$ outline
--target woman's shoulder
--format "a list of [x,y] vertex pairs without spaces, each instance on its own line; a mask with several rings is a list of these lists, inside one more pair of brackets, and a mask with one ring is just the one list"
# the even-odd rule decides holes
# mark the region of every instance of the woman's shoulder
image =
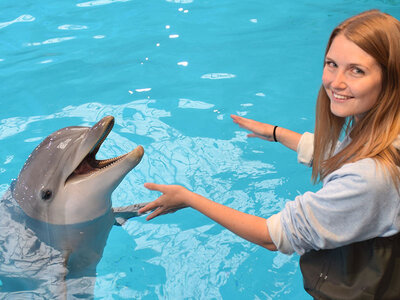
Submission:
[[374,189],[385,190],[389,189],[391,190],[395,189],[395,187],[387,167],[382,164],[375,159],[371,158],[365,158],[359,160],[355,162],[347,163],[327,176],[324,181],[324,184],[329,183],[328,182],[340,179],[355,183],[365,187],[369,189],[373,188]]

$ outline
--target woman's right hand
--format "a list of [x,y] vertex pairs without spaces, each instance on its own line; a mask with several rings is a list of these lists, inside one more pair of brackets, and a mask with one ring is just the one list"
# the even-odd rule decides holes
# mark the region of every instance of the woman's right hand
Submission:
[[160,215],[171,213],[188,206],[188,202],[194,193],[181,186],[177,185],[164,185],[152,183],[145,183],[144,186],[149,190],[161,192],[162,194],[159,198],[149,203],[138,211],[141,215],[149,211],[154,211],[145,219],[150,220]]
[[241,128],[243,128],[252,132],[246,136],[251,137],[257,137],[266,140],[270,141],[274,141],[273,133],[274,127],[274,125],[264,123],[253,120],[235,115],[231,115],[231,119],[232,118],[234,123],[238,124]]

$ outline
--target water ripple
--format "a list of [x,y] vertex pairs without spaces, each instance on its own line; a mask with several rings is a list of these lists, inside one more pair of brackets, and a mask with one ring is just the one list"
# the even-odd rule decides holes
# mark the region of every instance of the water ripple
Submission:
[[88,29],[88,27],[84,25],[78,25],[68,24],[64,24],[66,25],[61,25],[57,28],[60,30],[83,30]]
[[193,2],[193,0],[166,0],[167,2],[176,3],[184,4],[188,4]]
[[131,0],[95,0],[93,1],[84,2],[76,4],[76,6],[81,7],[87,7],[96,6],[105,5],[117,2],[127,2]]
[[42,45],[51,44],[59,43],[70,40],[76,39],[76,37],[72,36],[70,37],[61,37],[53,38],[46,40],[42,42],[36,42],[24,44],[27,46],[38,46]]
[[24,22],[32,22],[36,19],[33,16],[26,14],[20,16],[14,20],[7,22],[0,23],[0,29],[4,28],[15,23]]
[[179,102],[178,106],[179,108],[183,108],[202,109],[209,109],[215,106],[216,105],[200,101],[196,101],[188,99],[180,99]]
[[208,73],[210,74],[205,74],[200,77],[203,79],[209,79],[213,80],[226,79],[230,79],[236,77],[236,75],[227,73]]

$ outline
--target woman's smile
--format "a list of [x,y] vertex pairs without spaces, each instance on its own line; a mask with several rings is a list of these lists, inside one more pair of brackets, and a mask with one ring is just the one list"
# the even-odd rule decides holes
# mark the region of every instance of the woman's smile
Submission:
[[340,101],[344,101],[352,98],[354,97],[343,95],[341,95],[334,92],[332,92],[332,94],[335,100]]

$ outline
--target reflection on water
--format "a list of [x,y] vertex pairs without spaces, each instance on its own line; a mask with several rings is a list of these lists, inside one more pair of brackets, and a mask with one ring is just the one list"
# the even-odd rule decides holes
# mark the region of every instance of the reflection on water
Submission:
[[66,272],[63,260],[62,253],[56,249],[39,240],[36,235],[32,230],[27,230],[23,213],[11,196],[9,190],[4,196],[0,203],[0,277],[2,284],[0,288],[0,297],[3,299],[16,299],[30,296],[33,300],[37,295],[62,295],[64,286],[58,284]]
[[92,299],[96,276],[96,266],[101,257],[109,231],[114,221],[114,217],[111,211],[105,215],[94,220],[83,223],[70,225],[54,225],[30,218],[25,214],[14,199],[10,191],[6,191],[0,203],[0,278],[1,282],[0,291],[0,299]]

